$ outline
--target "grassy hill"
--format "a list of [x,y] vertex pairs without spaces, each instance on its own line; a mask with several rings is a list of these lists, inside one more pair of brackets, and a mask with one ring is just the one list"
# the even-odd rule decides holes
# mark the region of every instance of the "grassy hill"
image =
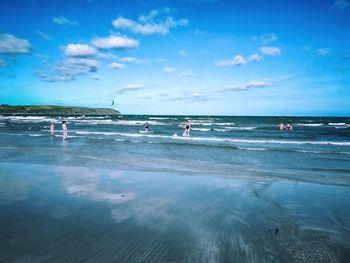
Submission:
[[121,112],[108,108],[94,108],[80,107],[66,106],[44,105],[21,105],[13,106],[15,105],[0,104],[0,114],[6,114],[29,115],[119,115]]

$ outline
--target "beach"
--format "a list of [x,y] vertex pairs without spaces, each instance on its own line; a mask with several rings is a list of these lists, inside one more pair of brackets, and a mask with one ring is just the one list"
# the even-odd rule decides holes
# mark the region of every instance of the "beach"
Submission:
[[[118,116],[67,116],[68,140],[62,141],[61,117],[57,116],[0,116],[0,214],[0,262],[237,262],[348,262],[350,258],[350,152],[350,118],[304,117],[238,117],[206,116],[157,116],[122,115]],[[294,131],[279,131],[280,121],[293,123]],[[189,137],[182,137],[185,121],[190,119],[191,133]],[[55,122],[55,135],[50,135],[49,124]],[[150,127],[146,133],[143,126],[147,120]]]

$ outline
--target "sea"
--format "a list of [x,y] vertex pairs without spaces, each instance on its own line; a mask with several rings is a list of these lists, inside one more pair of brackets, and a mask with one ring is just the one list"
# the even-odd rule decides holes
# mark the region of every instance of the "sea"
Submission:
[[[107,116],[34,116],[2,115],[0,122],[0,262],[250,262],[350,262],[350,117],[174,116],[129,115]],[[62,140],[61,120],[67,121],[68,140]],[[293,131],[278,129],[281,122],[293,124]],[[191,124],[190,136],[183,135],[186,120]],[[50,133],[50,122],[55,122],[55,133]],[[149,130],[143,128],[147,121]]]

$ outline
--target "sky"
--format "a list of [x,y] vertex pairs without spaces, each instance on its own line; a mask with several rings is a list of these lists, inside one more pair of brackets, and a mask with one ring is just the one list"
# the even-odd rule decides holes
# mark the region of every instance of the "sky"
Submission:
[[105,0],[48,1],[44,0],[0,0],[0,104],[25,105],[35,104],[98,107],[110,107],[124,114],[187,115],[227,115],[350,116],[350,0],[230,0],[131,0],[127,1]]

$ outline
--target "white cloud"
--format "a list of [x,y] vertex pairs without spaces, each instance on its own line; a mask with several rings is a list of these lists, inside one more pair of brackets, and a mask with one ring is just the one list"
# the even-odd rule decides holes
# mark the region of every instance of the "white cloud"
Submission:
[[247,63],[247,60],[241,55],[236,55],[235,57],[229,60],[225,60],[219,61],[214,64],[217,66],[236,66],[243,65]]
[[36,72],[36,74],[35,75],[41,79],[48,82],[60,82],[58,81],[67,82],[72,81],[76,78],[72,75],[49,75],[43,72]]
[[126,87],[119,90],[118,89],[118,94],[124,94],[125,92],[134,91],[140,90],[143,89],[143,85],[139,84],[128,84]]
[[254,88],[262,88],[273,85],[271,84],[273,83],[266,81],[250,81],[250,82],[243,84],[236,84],[226,85],[224,90],[220,90],[223,91],[245,91]]
[[92,59],[84,58],[70,58],[64,63],[64,67],[65,69],[67,65],[68,66],[68,70],[70,69],[74,69],[80,71],[80,70],[83,71],[96,72],[98,69],[100,65],[100,62],[96,60]]
[[184,50],[179,50],[179,52],[178,52],[180,56],[186,57],[187,56],[187,52]]
[[74,21],[62,16],[58,16],[60,17],[54,17],[53,19],[53,23],[60,25],[73,25],[75,26],[79,24],[75,21]]
[[176,28],[180,26],[185,26],[189,23],[187,19],[174,20],[171,16],[155,20],[157,18],[162,14],[166,14],[172,11],[170,9],[166,8],[167,9],[153,10],[148,14],[139,16],[139,22],[133,20],[122,17],[119,17],[112,22],[113,26],[117,29],[122,30],[127,30],[135,33],[147,35],[154,34],[160,34],[164,35],[169,33],[171,28]]
[[86,57],[93,56],[97,54],[97,50],[95,48],[85,44],[68,44],[63,50],[65,55],[67,56],[74,57]]
[[139,21],[144,23],[148,22],[152,22],[156,17],[162,14],[168,14],[172,12],[173,11],[169,8],[163,8],[161,9],[157,9],[151,10],[148,14],[144,15],[140,15],[139,17]]
[[173,95],[166,93],[162,93],[158,95],[160,96],[162,101],[199,101],[208,100],[210,99],[207,94],[206,94],[199,92],[187,93],[189,92],[182,92],[182,93],[177,95]]
[[253,54],[248,57],[248,61],[254,62],[258,62],[263,60],[263,57],[261,56],[257,53]]
[[315,51],[317,56],[327,56],[329,55],[331,50],[329,49],[331,48],[321,48]]
[[195,92],[192,94],[192,98],[196,100],[202,100],[207,98],[207,95],[199,92]]
[[172,73],[176,71],[176,69],[171,67],[164,67],[163,70],[165,73]]
[[96,38],[91,41],[92,44],[96,47],[102,49],[125,49],[134,48],[138,46],[138,42],[136,40],[121,36],[108,36],[110,37],[102,38]]
[[127,67],[126,65],[114,62],[110,64],[109,63],[109,67],[115,69],[123,69]]
[[275,34],[271,33],[272,34],[264,34],[257,36],[253,36],[253,41],[258,41],[265,45],[275,42],[277,40],[277,36]]
[[277,47],[267,46],[263,46],[265,47],[261,47],[260,50],[261,53],[267,56],[280,56],[281,54],[281,50]]
[[133,57],[124,57],[119,59],[121,60],[119,61],[126,63],[144,64],[148,62],[148,60],[144,60]]
[[143,88],[143,85],[139,84],[129,84],[125,87],[128,89],[139,89]]
[[338,0],[334,2],[333,7],[340,9],[344,9],[348,7],[349,5],[349,1],[345,0]]
[[22,39],[17,37],[10,34],[0,34],[0,53],[11,54],[26,54],[31,53],[31,45],[26,39]]
[[38,35],[42,38],[46,40],[51,40],[52,38],[50,35],[46,34],[41,31],[36,31],[37,35]]
[[92,72],[97,72],[100,65],[99,61],[93,59],[72,57],[62,62],[56,64],[53,69],[53,72],[46,73],[44,72],[37,72],[36,75],[40,78],[45,81],[51,82],[64,81],[74,81],[77,76]]

